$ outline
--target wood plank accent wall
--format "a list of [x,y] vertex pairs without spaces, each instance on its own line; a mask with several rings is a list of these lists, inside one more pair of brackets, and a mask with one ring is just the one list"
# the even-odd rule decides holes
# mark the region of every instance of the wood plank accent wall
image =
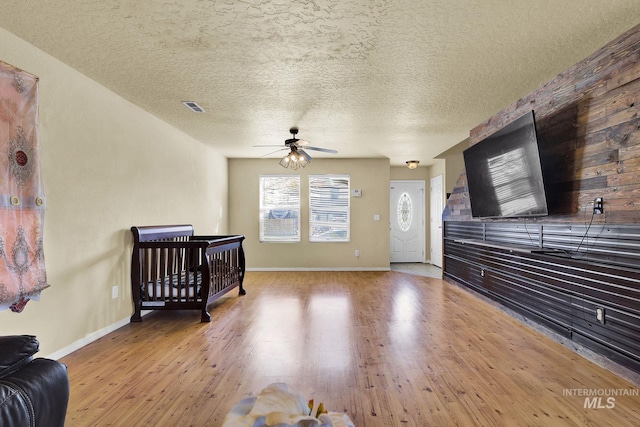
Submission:
[[[444,277],[482,294],[577,343],[635,372],[640,372],[640,24],[546,84],[470,131],[470,145],[476,143],[530,110],[534,110],[547,191],[550,215],[531,219],[500,219],[482,220],[471,218],[466,173],[462,173],[447,203],[444,213]],[[604,215],[592,216],[593,200],[597,197],[604,198]],[[605,321],[601,323],[596,320],[596,308],[604,309]]]
[[[546,84],[471,130],[470,145],[476,143],[530,110],[535,112],[540,147],[551,212],[550,216],[537,220],[541,222],[569,222],[584,223],[584,210],[589,210],[595,197],[604,197],[605,221],[613,224],[640,223],[640,24]],[[463,172],[448,201],[445,211],[445,220],[472,220],[465,172]]]

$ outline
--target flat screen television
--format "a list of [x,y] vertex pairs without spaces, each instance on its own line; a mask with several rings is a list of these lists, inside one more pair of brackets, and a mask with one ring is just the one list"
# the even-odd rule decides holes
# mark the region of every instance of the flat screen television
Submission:
[[531,111],[467,149],[463,153],[467,177],[472,216],[480,218],[505,218],[539,216],[549,215],[536,131],[534,113]]

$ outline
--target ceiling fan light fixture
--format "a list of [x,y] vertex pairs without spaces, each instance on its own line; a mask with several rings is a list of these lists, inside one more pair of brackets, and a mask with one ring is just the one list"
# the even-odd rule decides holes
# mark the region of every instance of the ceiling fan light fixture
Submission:
[[309,163],[309,162],[306,158],[301,155],[298,158],[297,163],[299,166],[306,167]]
[[311,157],[307,153],[302,150],[298,149],[295,145],[290,145],[290,152],[280,160],[279,164],[285,168],[293,168],[291,169],[296,170],[301,167],[305,167],[311,162]]
[[307,152],[301,149],[298,149],[297,151],[300,157],[307,163],[311,162],[312,158]]
[[419,161],[417,160],[409,160],[411,161],[406,161],[407,167],[412,170],[417,168],[419,164]]

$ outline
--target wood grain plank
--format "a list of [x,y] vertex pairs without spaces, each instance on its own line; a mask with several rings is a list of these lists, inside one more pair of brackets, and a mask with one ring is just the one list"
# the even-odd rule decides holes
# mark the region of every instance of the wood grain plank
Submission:
[[525,425],[537,426],[596,425],[627,425],[640,417],[637,397],[619,398],[613,410],[584,409],[584,398],[562,395],[565,389],[633,388],[631,384],[523,325],[491,305],[442,280],[391,272],[248,272],[245,281],[251,295],[243,298],[228,296],[212,304],[212,323],[200,323],[199,313],[191,311],[153,312],[141,323],[129,324],[61,359],[69,368],[71,393],[66,426],[218,426],[234,404],[272,382],[283,381],[303,395],[323,401],[329,409],[347,412],[358,427],[376,426]]

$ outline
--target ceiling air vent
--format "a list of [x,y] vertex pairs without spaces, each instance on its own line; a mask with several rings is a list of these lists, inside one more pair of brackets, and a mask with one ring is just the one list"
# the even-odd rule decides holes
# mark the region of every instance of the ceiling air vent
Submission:
[[195,102],[191,101],[183,101],[183,104],[193,111],[194,112],[201,113],[205,112],[205,110]]

